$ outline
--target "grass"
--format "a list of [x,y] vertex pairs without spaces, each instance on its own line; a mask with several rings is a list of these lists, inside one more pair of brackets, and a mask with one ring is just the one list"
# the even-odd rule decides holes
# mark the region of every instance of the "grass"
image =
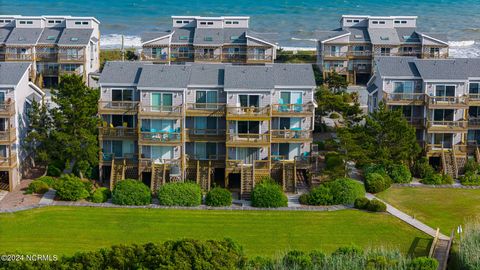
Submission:
[[425,255],[431,241],[430,237],[387,214],[370,213],[354,210],[346,210],[331,212],[285,211],[248,211],[137,209],[65,207],[50,207],[8,214],[0,214],[0,252],[8,252],[12,251],[70,255],[79,250],[93,250],[114,244],[129,243],[162,242],[166,240],[184,238],[207,239],[222,239],[226,237],[233,239],[243,246],[247,256],[274,256],[292,249],[310,250],[319,249],[330,252],[341,246],[353,244],[363,247],[377,247],[396,248],[405,254]]
[[441,188],[422,188],[400,187],[393,187],[377,195],[379,197],[408,214],[413,216],[417,219],[434,228],[440,228],[441,232],[449,236],[452,229],[456,229],[458,225],[463,224],[468,220],[480,215],[480,190]]

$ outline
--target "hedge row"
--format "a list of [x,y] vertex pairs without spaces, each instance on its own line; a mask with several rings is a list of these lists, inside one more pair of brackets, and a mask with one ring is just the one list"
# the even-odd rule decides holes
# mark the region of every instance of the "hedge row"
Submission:
[[356,199],[365,195],[365,190],[362,184],[352,179],[346,178],[342,178],[329,182],[324,183],[313,189],[308,193],[304,194],[300,196],[300,203],[310,205],[332,205],[349,204],[353,204]]

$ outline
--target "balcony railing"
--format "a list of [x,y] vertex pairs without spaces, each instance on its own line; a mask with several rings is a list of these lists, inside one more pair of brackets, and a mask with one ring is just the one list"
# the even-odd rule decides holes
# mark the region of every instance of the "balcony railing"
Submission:
[[181,117],[183,114],[183,105],[169,106],[162,105],[154,106],[148,106],[140,104],[140,108],[139,113],[141,116],[160,117]]
[[4,56],[5,60],[16,61],[29,61],[33,60],[33,54],[29,53],[5,53]]
[[468,121],[462,120],[453,121],[449,120],[428,120],[427,122],[427,126],[429,129],[432,128],[440,128],[459,129],[467,129],[468,127]]
[[474,102],[480,102],[480,93],[472,93],[468,94],[469,101]]
[[143,52],[142,55],[142,59],[144,60],[157,61],[166,62],[170,59],[169,58],[168,54],[155,54],[147,53]]
[[12,168],[16,166],[17,164],[17,157],[16,153],[9,153],[11,154],[7,157],[0,157],[0,168]]
[[15,114],[15,102],[9,99],[7,101],[1,102],[0,103],[0,115],[5,116],[5,115],[10,116],[14,114]]
[[259,62],[267,61],[269,62],[273,60],[273,56],[270,54],[264,54],[266,55],[260,54],[254,54],[250,53],[248,54],[247,55],[247,61],[254,62],[258,61]]
[[180,132],[175,132],[155,131],[156,132],[148,131],[150,132],[145,131],[141,131],[139,137],[140,143],[155,144],[165,144],[176,143],[180,143],[182,137]]
[[255,170],[269,170],[270,168],[270,160],[254,160],[253,165]]
[[185,129],[186,139],[188,141],[216,141],[220,140],[224,141],[225,139],[226,130],[224,129]]
[[228,133],[226,134],[227,140],[227,142],[240,143],[269,143],[270,141],[270,134],[268,133],[257,134],[247,133]]
[[425,120],[425,118],[421,117],[405,117],[405,118],[410,125],[417,126],[417,127],[420,126],[424,126]]
[[58,61],[61,62],[83,62],[85,59],[85,55],[81,54],[72,54],[62,53],[58,53]]
[[0,131],[0,143],[11,143],[15,141],[16,139],[16,130],[15,128],[11,128],[8,130],[4,131]]
[[219,62],[221,59],[221,55],[219,54],[205,54],[198,52],[195,55],[195,60],[208,61]]
[[309,114],[314,112],[314,108],[313,104],[273,104],[272,108],[273,114],[288,114],[305,113]]
[[349,70],[348,69],[347,67],[326,67],[325,66],[324,71],[329,72],[343,73],[345,73]]
[[36,55],[36,59],[37,61],[41,61],[56,62],[58,58],[58,54],[55,52],[37,52]]
[[281,130],[271,130],[272,139],[290,140],[294,141],[299,140],[312,140],[313,136],[312,131],[308,130],[300,130],[288,129],[285,129]]
[[468,121],[469,125],[469,128],[480,128],[480,118],[469,117]]
[[113,153],[101,152],[100,150],[99,154],[99,158],[101,163],[104,162],[111,162],[113,159],[118,160],[126,160],[132,162],[138,162],[138,154],[134,153],[124,153],[120,156],[116,155]]
[[384,93],[384,99],[385,99],[387,103],[389,103],[397,101],[419,101],[423,102],[425,98],[425,94],[423,93]]
[[187,159],[190,160],[225,160],[225,155],[223,155],[215,154],[206,156],[194,155],[187,154]]
[[270,108],[269,106],[263,107],[243,107],[227,106],[227,117],[230,116],[249,117],[269,117],[270,115]]
[[429,105],[432,106],[468,106],[468,96],[427,96],[427,100]]
[[226,104],[224,103],[187,103],[187,108],[186,106],[187,111],[213,111],[211,112],[218,111],[224,111],[225,109]]
[[100,111],[104,110],[109,111],[129,111],[136,112],[138,104],[138,101],[99,101],[99,109]]
[[137,128],[119,126],[121,127],[99,127],[99,133],[100,137],[112,137],[116,138],[131,137],[135,137],[137,134]]

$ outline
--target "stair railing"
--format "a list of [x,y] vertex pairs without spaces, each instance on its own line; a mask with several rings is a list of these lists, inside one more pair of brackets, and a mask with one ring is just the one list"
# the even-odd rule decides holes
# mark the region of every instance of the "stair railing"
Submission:
[[458,177],[458,167],[456,155],[455,150],[455,146],[453,146],[452,149],[452,159],[455,179],[459,178]]
[[445,152],[443,146],[442,146],[441,150],[441,154],[442,166],[443,172],[444,174],[448,174],[447,165],[446,161]]

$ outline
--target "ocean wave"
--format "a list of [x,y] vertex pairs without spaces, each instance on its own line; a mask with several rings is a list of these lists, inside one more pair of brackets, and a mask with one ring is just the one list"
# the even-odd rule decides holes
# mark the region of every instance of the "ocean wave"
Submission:
[[[102,48],[106,49],[119,48],[121,47],[122,39],[122,35],[118,34],[109,34],[107,35],[103,35],[102,34],[100,43],[101,47]],[[137,36],[125,35],[124,36],[124,47],[127,48],[141,48],[141,38]]]
[[293,37],[292,36],[291,40],[298,41],[310,41],[315,42],[318,40],[316,39],[305,39]]
[[449,46],[452,47],[469,47],[475,45],[475,41],[473,40],[466,40],[464,41],[452,41],[448,42]]

